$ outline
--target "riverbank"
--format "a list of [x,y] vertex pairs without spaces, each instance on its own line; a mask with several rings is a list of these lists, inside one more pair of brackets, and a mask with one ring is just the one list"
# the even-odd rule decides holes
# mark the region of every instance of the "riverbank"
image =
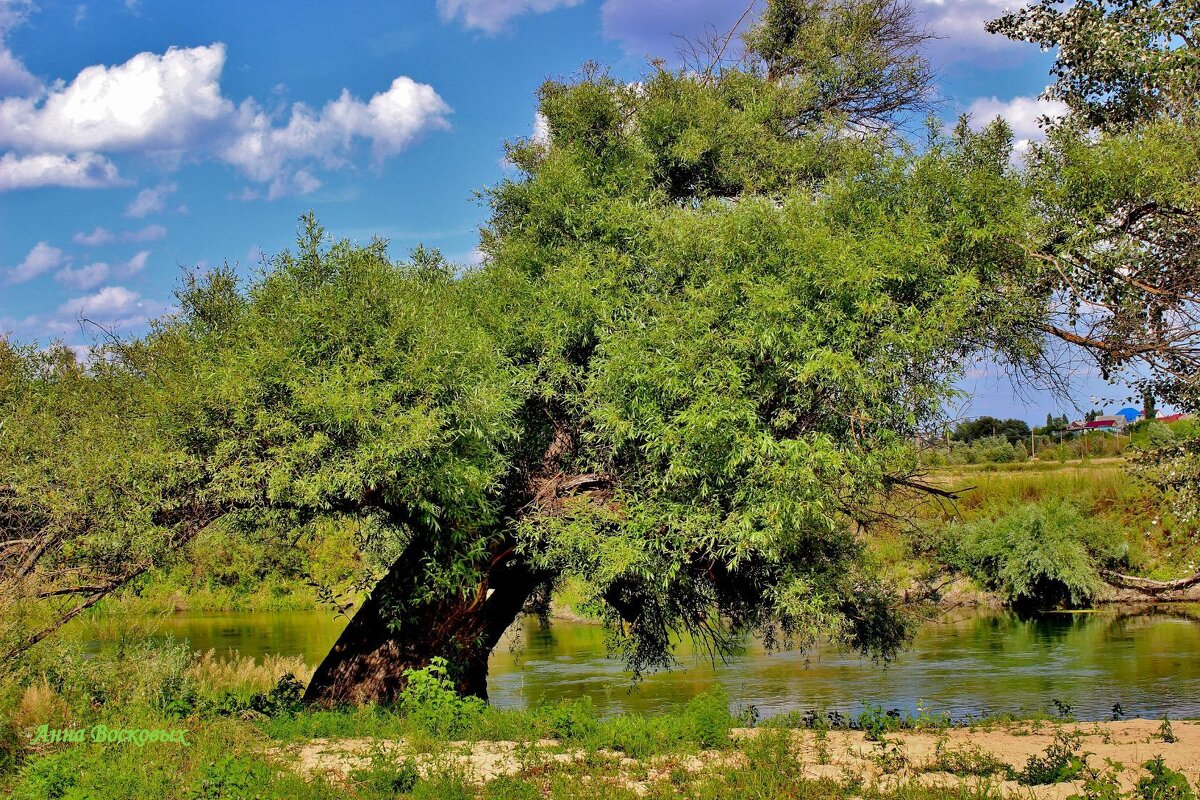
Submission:
[[422,800],[648,799],[803,798],[838,800],[980,800],[1007,798],[1114,800],[1187,800],[1200,779],[1200,722],[1136,720],[1083,724],[1047,720],[978,722],[966,727],[950,727],[930,719],[909,730],[891,730],[886,716],[868,722],[866,730],[832,729],[796,718],[740,728],[720,697],[702,696],[670,715],[598,719],[577,705],[560,705],[532,715],[413,709],[406,715],[374,709],[338,712],[264,713],[246,709],[231,716],[135,719],[125,714],[107,727],[160,727],[179,731],[179,742],[105,743],[39,744],[0,775],[0,791],[18,800],[172,798],[256,798],[260,800]]
[[731,729],[727,747],[672,752],[637,758],[619,750],[575,748],[558,740],[450,742],[436,744],[363,738],[317,739],[270,749],[271,757],[308,778],[351,786],[357,777],[372,770],[410,770],[425,781],[446,773],[484,791],[492,783],[534,789],[540,797],[569,796],[590,786],[601,796],[701,796],[718,787],[737,787],[745,770],[767,768],[782,780],[756,778],[761,788],[773,784],[782,796],[796,796],[803,789],[844,797],[902,795],[916,790],[939,794],[1061,799],[1084,794],[1101,782],[1124,794],[1137,797],[1137,786],[1150,774],[1142,765],[1156,759],[1194,784],[1200,779],[1200,722],[1125,720],[1081,725],[1036,721],[971,725],[967,727],[895,732],[800,730],[768,727]]
[[[800,711],[818,703],[817,671],[791,659],[761,664],[803,680],[803,695],[763,683],[752,687],[754,698],[791,698],[792,710],[756,706],[719,685],[705,690],[687,676],[655,711],[616,710],[573,672],[559,694],[508,707],[457,697],[443,673],[434,668],[418,672],[395,706],[332,710],[306,709],[299,701],[309,667],[303,659],[197,656],[186,645],[122,636],[117,648],[91,652],[59,639],[34,652],[22,675],[0,680],[0,795],[26,800],[129,798],[304,800],[411,798],[664,798],[791,797],[876,800],[939,800],[1030,796],[1052,800],[1104,785],[1113,789],[1088,800],[1164,800],[1138,793],[1136,784],[1149,775],[1143,765],[1161,755],[1163,768],[1182,771],[1190,783],[1200,779],[1200,726],[1173,712],[1172,719],[1076,723],[1072,715],[1093,719],[1136,712],[1117,701],[1146,701],[1148,690],[1135,682],[1181,644],[1154,643],[1154,662],[1132,664],[1121,695],[1090,685],[1086,704],[1075,706],[1062,665],[1020,644],[1019,657],[1034,673],[1005,667],[971,668],[955,655],[954,674],[977,690],[1005,679],[1020,696],[1033,699],[1038,681],[1051,680],[1057,702],[1032,702],[1043,712],[1018,719],[950,716],[953,706],[937,701],[895,711],[867,704],[847,709],[844,700],[865,695],[842,677],[829,684],[843,711]],[[1070,629],[1091,643],[1065,641],[1055,632],[1056,651],[1075,654],[1105,652],[1090,621]],[[108,731],[168,731],[173,738],[138,745],[133,741],[90,741],[96,725]],[[1168,696],[1180,701],[1193,693],[1184,677],[1190,670],[1170,656]],[[39,735],[41,729],[73,732],[58,742]],[[922,659],[914,659],[933,668],[943,689],[950,674]],[[544,661],[530,673],[545,679],[550,661]],[[740,685],[751,672],[749,663],[738,670]],[[991,703],[1019,712],[1020,702]],[[639,691],[656,691],[652,675]],[[1121,771],[1106,765],[1106,758],[1125,764]]]

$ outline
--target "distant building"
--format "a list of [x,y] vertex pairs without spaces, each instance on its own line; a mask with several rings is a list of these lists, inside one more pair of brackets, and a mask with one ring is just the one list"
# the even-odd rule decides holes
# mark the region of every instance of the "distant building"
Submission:
[[1123,432],[1129,423],[1126,417],[1120,414],[1098,417],[1092,421],[1078,420],[1071,423],[1066,430],[1070,432],[1093,431],[1097,430],[1113,433]]

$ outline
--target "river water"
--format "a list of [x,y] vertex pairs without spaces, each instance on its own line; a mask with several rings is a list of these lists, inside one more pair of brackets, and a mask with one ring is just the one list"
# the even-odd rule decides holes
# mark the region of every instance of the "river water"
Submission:
[[[739,655],[716,665],[681,648],[678,668],[632,682],[621,661],[607,658],[603,629],[590,624],[557,622],[545,631],[532,619],[518,625],[492,656],[489,689],[493,704],[511,706],[589,695],[604,712],[630,711],[649,712],[674,706],[718,684],[726,689],[734,705],[754,705],[764,718],[788,710],[821,709],[855,713],[865,704],[916,711],[920,708],[958,718],[983,714],[1054,712],[1054,699],[1072,706],[1079,719],[1106,719],[1117,702],[1128,716],[1200,717],[1200,606],[1174,606],[1139,611],[1045,614],[1024,620],[1005,612],[971,612],[924,625],[912,647],[887,666],[833,648],[767,653],[753,642]],[[197,650],[238,651],[244,656],[299,655],[314,666],[335,640],[346,620],[320,612],[177,614],[160,618],[158,630],[190,643]]]

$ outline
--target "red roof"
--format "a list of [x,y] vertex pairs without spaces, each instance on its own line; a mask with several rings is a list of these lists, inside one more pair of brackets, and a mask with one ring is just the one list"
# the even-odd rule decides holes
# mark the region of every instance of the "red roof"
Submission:
[[1178,413],[1172,415],[1157,417],[1154,421],[1165,423],[1175,422],[1184,418],[1186,416],[1182,413]]
[[1111,420],[1097,420],[1093,421],[1085,422],[1084,428],[1089,429],[1093,429],[1113,427],[1115,425],[1115,421]]

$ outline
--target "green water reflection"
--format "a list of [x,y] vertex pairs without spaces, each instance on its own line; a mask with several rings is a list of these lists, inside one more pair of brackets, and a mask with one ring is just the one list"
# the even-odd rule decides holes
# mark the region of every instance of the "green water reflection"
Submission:
[[[765,717],[790,708],[856,710],[865,702],[914,710],[919,702],[932,711],[959,716],[987,713],[1049,711],[1054,698],[1073,705],[1081,718],[1103,719],[1118,701],[1128,714],[1200,717],[1200,607],[1175,606],[1130,613],[1049,614],[1023,620],[1006,613],[974,613],[925,625],[912,647],[887,667],[833,649],[768,654],[752,642],[743,654],[717,666],[681,648],[679,669],[650,675],[634,686],[620,662],[606,658],[604,632],[596,626],[559,622],[542,631],[534,620],[525,621],[497,650],[491,661],[490,693],[493,703],[507,706],[588,695],[605,711],[651,711],[670,707],[720,683],[736,703],[757,705]],[[196,650],[236,650],[259,658],[268,653],[299,655],[315,665],[335,640],[346,620],[315,612],[168,616],[157,623],[160,630],[189,641]]]

